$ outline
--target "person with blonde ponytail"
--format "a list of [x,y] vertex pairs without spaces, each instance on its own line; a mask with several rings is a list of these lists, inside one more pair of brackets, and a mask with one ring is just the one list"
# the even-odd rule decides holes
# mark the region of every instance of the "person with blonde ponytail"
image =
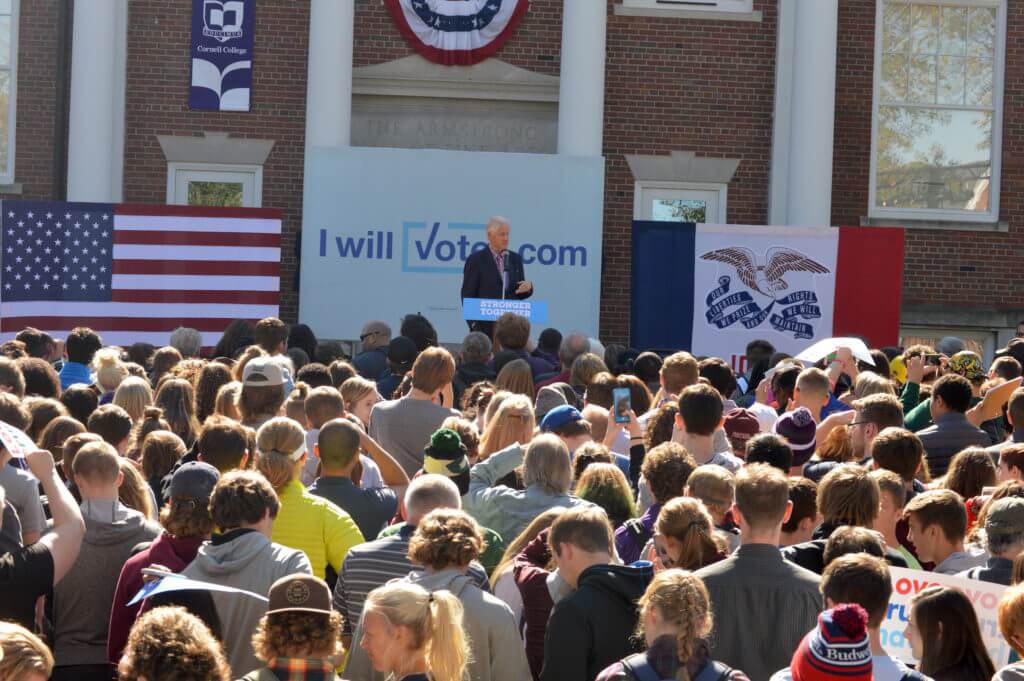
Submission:
[[630,656],[609,666],[597,676],[596,681],[644,681],[651,679],[682,681],[696,681],[705,677],[719,681],[748,681],[746,674],[711,659],[706,641],[712,630],[712,614],[708,592],[701,579],[689,572],[679,569],[669,569],[657,574],[639,601],[640,617],[636,635],[645,642],[647,651]]
[[[480,528],[470,516],[458,509],[444,508],[433,510],[419,522],[409,544],[408,556],[417,569],[402,580],[418,585],[435,594],[441,592],[455,594],[463,607],[463,628],[469,639],[473,657],[467,668],[468,681],[522,681],[529,678],[530,672],[518,626],[509,607],[496,597],[482,590],[467,573],[472,562],[480,557],[484,544]],[[367,679],[371,676],[371,663],[366,651],[360,648],[352,651],[345,676],[354,680]],[[359,640],[365,619],[360,622],[353,640]]]
[[280,500],[281,508],[274,524],[272,539],[276,543],[305,552],[313,566],[314,574],[323,580],[328,564],[337,575],[350,548],[365,541],[355,521],[344,511],[326,499],[310,494],[302,483],[299,476],[307,457],[304,429],[295,421],[286,417],[275,417],[265,422],[257,432],[257,469],[272,485]]
[[359,641],[360,647],[365,650],[375,671],[387,674],[395,681],[463,681],[463,676],[470,659],[470,645],[463,627],[463,608],[459,600],[448,591],[429,592],[422,587],[408,582],[392,582],[373,591],[368,596],[362,620],[362,636]]

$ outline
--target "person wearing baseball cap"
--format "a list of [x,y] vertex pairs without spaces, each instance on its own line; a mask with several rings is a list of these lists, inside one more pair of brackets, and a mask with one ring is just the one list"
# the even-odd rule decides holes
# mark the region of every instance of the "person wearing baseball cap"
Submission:
[[[981,389],[987,377],[981,357],[977,353],[970,351],[961,351],[951,356],[946,363],[946,375],[953,374],[964,377],[970,384],[972,395],[969,407],[973,407],[981,401]],[[931,408],[932,398],[926,398],[908,412],[905,419],[906,427],[913,432],[919,432],[934,424],[934,419]]]
[[116,664],[120,659],[131,628],[139,611],[140,604],[129,606],[128,602],[143,586],[142,570],[153,565],[164,566],[172,572],[180,572],[195,558],[201,544],[210,538],[213,528],[213,522],[209,509],[209,499],[220,477],[218,470],[209,464],[201,462],[188,462],[179,467],[172,475],[169,490],[169,500],[161,511],[160,520],[165,531],[147,547],[127,560],[121,570],[113,599],[108,632],[107,653],[109,662]]
[[394,392],[401,383],[406,374],[410,371],[418,353],[415,342],[410,338],[403,336],[398,336],[390,340],[386,350],[387,362],[387,368],[377,381],[378,390],[386,400],[392,399]]
[[334,673],[343,653],[341,640],[342,616],[331,608],[332,594],[325,581],[312,575],[297,573],[280,578],[270,587],[268,610],[260,620],[252,639],[252,645],[257,657],[264,666],[243,676],[241,681],[258,681],[271,678],[293,681],[336,681],[340,678]]
[[242,377],[242,388],[237,401],[242,424],[250,428],[257,429],[264,423],[277,415],[287,395],[285,374],[278,360],[267,356],[259,356],[250,360],[244,367]]
[[726,414],[724,420],[724,428],[734,454],[741,459],[745,458],[746,445],[748,440],[760,432],[760,423],[756,416],[749,410],[744,408],[736,408]]
[[1008,497],[993,501],[989,506],[984,524],[986,545],[989,555],[986,565],[972,568],[958,574],[959,577],[1009,586],[1012,582],[1013,566],[1015,558],[1024,551],[1024,498]]

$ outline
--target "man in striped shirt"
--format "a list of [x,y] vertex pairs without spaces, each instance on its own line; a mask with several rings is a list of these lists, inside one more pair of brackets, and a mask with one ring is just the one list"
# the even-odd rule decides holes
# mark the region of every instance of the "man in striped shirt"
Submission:
[[[404,500],[408,521],[399,533],[353,547],[344,560],[333,596],[334,606],[344,617],[343,635],[346,649],[350,646],[352,634],[356,630],[368,593],[393,579],[405,577],[416,570],[407,555],[410,540],[419,521],[433,510],[440,508],[461,509],[461,498],[456,484],[442,475],[428,474],[414,479],[408,487]],[[481,590],[490,591],[486,571],[474,560],[467,573]]]

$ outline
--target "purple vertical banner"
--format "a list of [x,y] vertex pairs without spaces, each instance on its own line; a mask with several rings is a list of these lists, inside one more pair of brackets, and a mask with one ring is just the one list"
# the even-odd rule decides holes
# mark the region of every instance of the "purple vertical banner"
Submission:
[[237,111],[249,111],[252,80],[252,67],[255,19],[255,0],[193,0],[192,17],[191,76],[189,100],[189,107],[194,110]]

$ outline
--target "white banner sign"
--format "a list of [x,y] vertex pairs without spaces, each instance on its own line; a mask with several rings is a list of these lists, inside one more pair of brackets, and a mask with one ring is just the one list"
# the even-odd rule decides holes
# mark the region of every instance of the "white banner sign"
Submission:
[[[436,326],[441,342],[459,343],[469,331],[462,315],[460,296],[464,260],[474,251],[486,247],[485,225],[490,216],[503,215],[511,224],[510,249],[522,255],[526,278],[534,283],[534,299],[548,302],[548,324],[566,333],[577,330],[596,337],[598,329],[602,253],[603,159],[552,155],[354,147],[343,149],[314,148],[307,152],[301,270],[300,319],[324,338],[356,339],[365,321],[379,319],[389,322],[397,335],[399,319],[406,314],[420,312]],[[543,328],[534,328],[534,339]]]
[[1009,663],[1011,649],[999,632],[997,612],[999,602],[1007,588],[1001,585],[922,571],[891,567],[890,572],[893,585],[893,592],[886,618],[881,627],[881,643],[890,656],[912,664],[917,662],[905,634],[913,597],[930,586],[943,586],[955,588],[963,592],[971,602],[977,615],[982,638],[991,659],[997,670]]

